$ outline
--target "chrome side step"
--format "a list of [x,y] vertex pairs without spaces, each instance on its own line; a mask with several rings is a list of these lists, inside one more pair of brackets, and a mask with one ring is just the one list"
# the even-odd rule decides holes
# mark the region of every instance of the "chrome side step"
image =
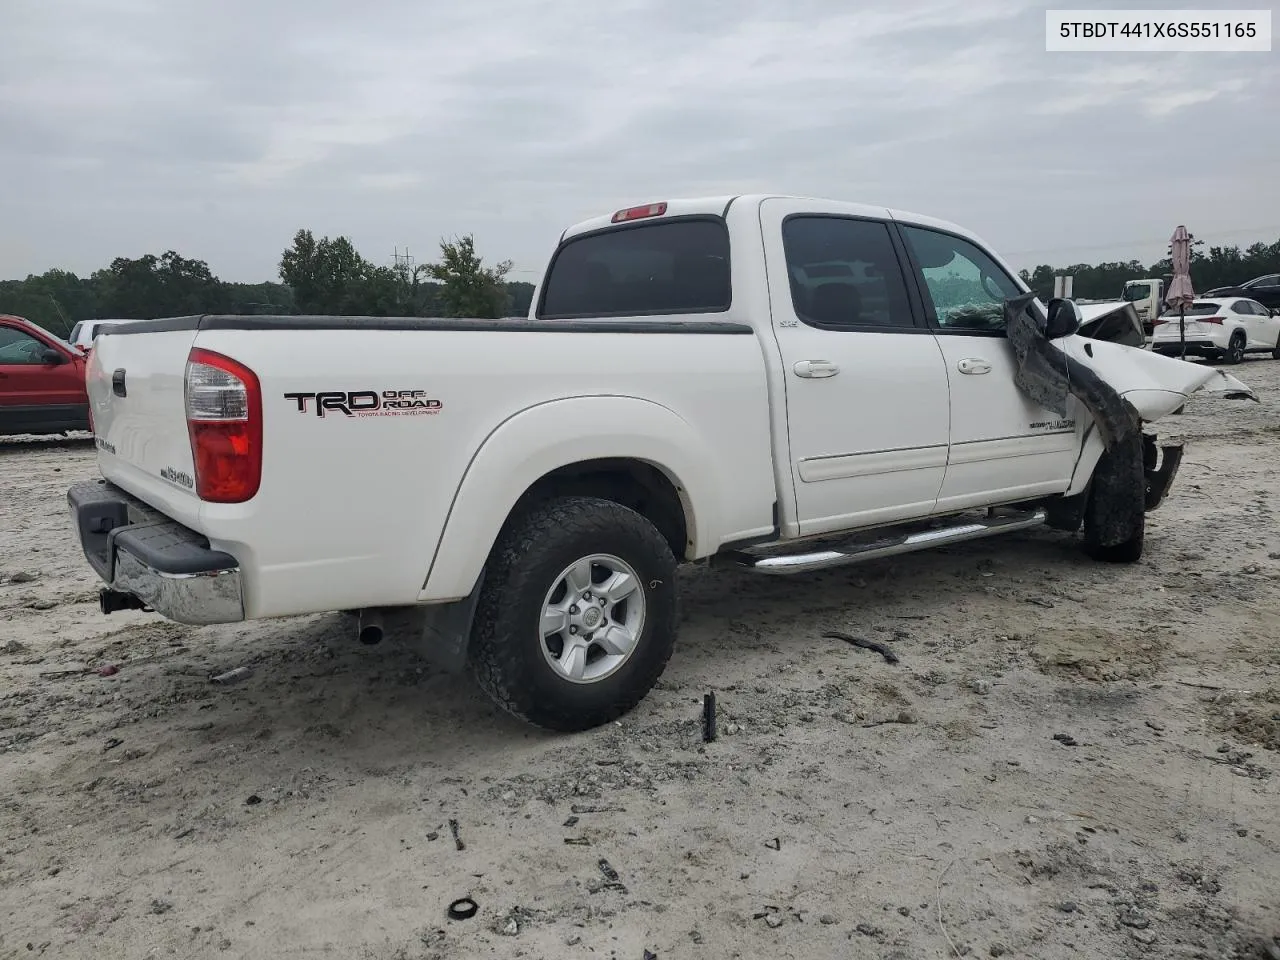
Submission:
[[979,520],[954,526],[897,535],[863,543],[851,544],[815,552],[777,555],[756,555],[737,553],[726,559],[732,564],[750,569],[755,572],[772,575],[789,575],[810,572],[872,559],[907,553],[1035,527],[1044,524],[1046,514],[1042,509],[1031,513],[1025,512],[1000,516],[990,515]]

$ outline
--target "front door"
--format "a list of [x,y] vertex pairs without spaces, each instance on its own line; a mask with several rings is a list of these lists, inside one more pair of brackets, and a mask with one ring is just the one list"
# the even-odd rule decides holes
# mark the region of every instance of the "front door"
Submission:
[[[0,325],[0,419],[6,432],[19,432],[27,428],[34,428],[46,421],[62,421],[84,413],[79,408],[85,404],[83,368],[72,361],[68,353],[59,350],[33,334],[16,326]],[[44,357],[50,349],[59,354],[60,362],[51,363]]]
[[951,418],[949,463],[936,507],[939,513],[1063,492],[1068,488],[1075,464],[1082,406],[1070,395],[1065,417],[1030,400],[1015,384],[1016,356],[1004,330],[1003,301],[1024,292],[996,260],[968,239],[935,229],[902,224],[901,231],[928,317],[934,324],[950,383]]
[[882,211],[848,205],[847,215],[811,214],[799,200],[771,199],[760,205],[773,327],[782,358],[790,457],[801,536],[926,516],[932,512],[946,469],[949,417],[947,375],[936,339],[917,319],[908,295],[900,245]]

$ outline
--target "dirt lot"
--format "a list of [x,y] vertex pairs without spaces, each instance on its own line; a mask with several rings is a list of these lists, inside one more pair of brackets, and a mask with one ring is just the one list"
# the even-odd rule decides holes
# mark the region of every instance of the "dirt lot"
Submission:
[[[1202,398],[1162,427],[1191,441],[1170,500],[1150,518],[1146,559],[1130,569],[1096,567],[1065,536],[1046,531],[785,581],[699,570],[686,574],[682,641],[659,689],[624,723],[576,737],[542,735],[497,713],[469,682],[435,672],[395,643],[364,649],[341,614],[198,630],[140,613],[99,615],[95,581],[70,535],[63,489],[96,470],[86,442],[5,442],[0,451],[0,957],[634,958],[725,957],[1280,957],[1280,588],[1280,363],[1252,360],[1234,372],[1263,393],[1263,404]],[[900,664],[821,636],[833,628],[892,643]],[[701,698],[718,696],[720,739],[701,743]],[[447,904],[469,894],[481,907],[475,919],[449,921]],[[210,676],[246,664],[254,673],[235,687],[211,684]]]

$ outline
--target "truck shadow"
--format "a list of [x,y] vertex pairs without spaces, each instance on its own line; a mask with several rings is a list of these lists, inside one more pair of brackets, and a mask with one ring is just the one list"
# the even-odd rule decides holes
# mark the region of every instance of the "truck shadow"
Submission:
[[[607,740],[607,729],[559,736],[529,726],[493,705],[468,674],[445,674],[393,635],[375,648],[359,645],[351,617],[326,615],[233,628],[212,628],[182,639],[183,653],[167,659],[166,668],[138,673],[128,695],[139,709],[155,703],[176,749],[199,749],[235,741],[244,752],[296,770],[339,767],[362,774],[408,762],[455,767],[491,754],[542,750]],[[1088,596],[1088,580],[1080,571],[1101,569],[1081,557],[1072,538],[1048,532],[1034,532],[796,577],[766,577],[744,571],[692,568],[682,574],[682,625],[677,649],[659,687],[622,721],[625,728],[643,728],[672,721],[676,709],[696,731],[696,712],[674,693],[688,686],[722,688],[728,676],[768,679],[775,671],[777,657],[812,657],[814,649],[843,649],[821,633],[834,628],[892,640],[893,627],[908,624],[915,634],[943,633],[961,626],[967,603],[980,595],[1008,603],[1011,616],[1032,611],[1049,618],[1072,615],[1051,607],[1073,607]],[[235,687],[212,684],[207,678],[238,666],[250,666],[253,675]],[[913,669],[927,670],[932,654],[920,645],[902,651]],[[1104,568],[1108,576],[1124,576],[1114,568]]]

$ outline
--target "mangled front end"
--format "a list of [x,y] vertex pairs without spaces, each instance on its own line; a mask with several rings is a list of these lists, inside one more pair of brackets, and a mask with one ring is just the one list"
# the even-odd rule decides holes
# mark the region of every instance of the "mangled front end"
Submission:
[[[1191,395],[1203,391],[1221,393],[1230,398],[1258,399],[1251,389],[1237,379],[1217,369],[1157,355],[1139,347],[1072,335],[1051,339],[1045,314],[1031,305],[1033,294],[1006,302],[1007,333],[1018,358],[1017,386],[1038,404],[1065,415],[1069,395],[1075,397],[1092,415],[1067,500],[1083,505],[1090,482],[1103,482],[1094,471],[1104,453],[1110,458],[1108,476],[1146,479],[1142,501],[1118,496],[1116,502],[1128,505],[1108,512],[1107,529],[1102,535],[1103,543],[1122,543],[1142,529],[1142,513],[1156,509],[1167,495],[1183,456],[1182,443],[1158,444],[1156,437],[1143,432],[1142,426],[1179,410]],[[1070,526],[1075,516],[1069,508],[1065,525]]]

